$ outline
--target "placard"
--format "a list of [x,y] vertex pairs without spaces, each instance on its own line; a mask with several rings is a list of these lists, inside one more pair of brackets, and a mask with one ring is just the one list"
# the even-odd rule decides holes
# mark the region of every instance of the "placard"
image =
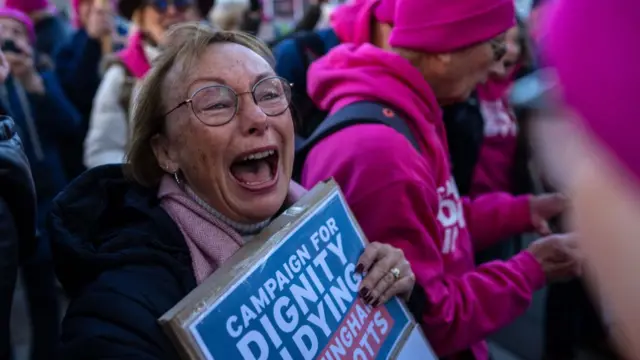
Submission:
[[[365,247],[366,241],[337,186],[331,181],[316,188],[276,220],[259,236],[251,242],[253,250],[240,249],[246,253],[232,257],[236,264],[221,268],[184,300],[159,320],[173,337],[187,358],[224,360],[313,359],[333,360],[344,359],[394,359],[416,325],[402,302],[396,298],[375,308],[365,304],[358,296],[361,275],[354,272],[357,262]],[[225,276],[219,271],[226,271],[229,275]]]

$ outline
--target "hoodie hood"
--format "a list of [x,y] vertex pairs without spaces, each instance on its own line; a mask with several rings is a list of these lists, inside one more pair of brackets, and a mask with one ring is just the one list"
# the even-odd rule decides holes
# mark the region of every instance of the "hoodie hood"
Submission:
[[425,151],[433,139],[425,138],[430,134],[436,133],[446,150],[448,149],[441,109],[432,90],[419,71],[405,59],[394,53],[382,50],[370,44],[343,44],[331,50],[327,55],[312,63],[308,73],[308,94],[320,109],[333,113],[345,106],[360,101],[373,101],[382,103],[399,112],[417,136]]
[[127,47],[118,53],[118,56],[129,71],[136,79],[142,79],[150,69],[150,62],[145,53],[144,46],[144,36],[140,31],[134,33],[130,39]]
[[[131,264],[150,263],[172,264],[166,268],[186,270],[175,276],[195,286],[195,282],[190,266],[191,262],[189,252],[182,235],[169,216],[160,206],[156,195],[157,189],[145,188],[126,179],[123,174],[122,165],[106,165],[89,170],[76,179],[62,192],[55,199],[49,219],[49,231],[51,239],[57,275],[66,291],[72,296],[106,270]],[[176,262],[183,266],[175,266]]]
[[371,21],[374,15],[374,12],[380,0],[359,0],[351,3],[344,4],[335,9],[330,18],[331,26],[342,43],[347,43],[360,44],[370,42],[371,32]]

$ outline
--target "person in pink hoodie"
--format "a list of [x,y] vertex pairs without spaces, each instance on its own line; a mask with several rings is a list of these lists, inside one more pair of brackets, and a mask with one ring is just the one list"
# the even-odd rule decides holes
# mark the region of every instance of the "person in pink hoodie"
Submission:
[[506,53],[501,61],[503,66],[493,67],[497,69],[491,73],[487,81],[479,85],[476,90],[480,113],[483,120],[484,136],[479,152],[478,160],[474,169],[469,191],[470,197],[475,197],[483,194],[497,191],[501,192],[516,193],[516,171],[517,161],[528,162],[527,156],[517,157],[519,127],[515,112],[508,100],[508,92],[516,77],[518,72],[529,60],[525,30],[523,26],[514,26],[506,32]]
[[[526,310],[535,291],[541,289],[547,281],[577,274],[581,267],[575,248],[575,236],[555,235],[536,241],[526,250],[507,261],[496,261],[476,267],[473,258],[475,251],[503,238],[529,230],[543,229],[547,219],[559,212],[558,204],[547,197],[513,197],[507,194],[490,194],[471,201],[460,198],[452,176],[440,105],[468,97],[478,83],[486,79],[490,69],[504,54],[504,33],[515,24],[514,3],[510,0],[469,0],[443,3],[435,0],[399,0],[390,39],[391,52],[369,45],[342,44],[311,65],[308,80],[309,95],[321,109],[333,113],[348,105],[363,101],[376,102],[385,106],[384,115],[398,113],[407,123],[420,147],[417,151],[402,134],[385,125],[363,124],[347,127],[323,139],[308,154],[302,172],[302,186],[309,187],[329,177],[334,177],[343,190],[351,208],[370,241],[390,244],[403,250],[422,289],[424,312],[419,321],[438,356],[458,358],[470,355],[477,359],[488,359],[488,353],[484,338],[512,321]],[[376,285],[363,282],[363,292],[375,300],[378,296]]]
[[637,237],[640,232],[640,151],[637,100],[637,88],[640,83],[640,49],[637,45],[640,26],[636,16],[640,13],[640,2],[624,0],[566,0],[554,2],[545,16],[542,31],[548,35],[543,44],[541,58],[553,68],[541,71],[538,77],[540,86],[522,88],[530,93],[532,89],[548,89],[544,94],[521,96],[538,109],[539,118],[534,120],[534,142],[546,164],[545,170],[555,185],[571,195],[572,204],[571,223],[581,235],[580,245],[590,265],[589,279],[592,292],[599,301],[609,327],[626,359],[640,359],[640,295],[637,276],[640,271],[640,244]]

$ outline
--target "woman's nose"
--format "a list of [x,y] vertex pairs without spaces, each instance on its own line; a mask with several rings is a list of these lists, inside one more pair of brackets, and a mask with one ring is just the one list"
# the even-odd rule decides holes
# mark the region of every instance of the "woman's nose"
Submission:
[[503,60],[502,60],[494,62],[489,71],[489,76],[503,77],[505,76],[507,71]]
[[249,93],[248,96],[241,100],[238,116],[240,121],[243,132],[250,134],[261,134],[268,129],[268,116],[262,110],[253,100]]

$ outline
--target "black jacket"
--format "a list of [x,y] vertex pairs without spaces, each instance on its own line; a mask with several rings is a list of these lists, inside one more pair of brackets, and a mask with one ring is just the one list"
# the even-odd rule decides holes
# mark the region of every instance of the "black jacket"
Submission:
[[35,214],[36,204],[34,187],[28,160],[22,149],[22,145],[13,120],[5,116],[0,116],[0,358],[9,359],[9,322],[19,259],[27,256],[35,249]]
[[[106,165],[86,171],[55,199],[49,222],[57,274],[71,301],[63,323],[59,358],[66,360],[134,359],[139,360],[164,359],[178,359],[178,355],[156,320],[196,287],[190,254],[182,234],[171,218],[159,205],[157,190],[141,187],[124,178],[121,165]],[[417,286],[409,302],[409,307],[419,319],[426,303],[426,294]]]
[[132,183],[125,179],[120,165],[107,165],[85,172],[55,199],[49,222],[56,272],[71,301],[63,323],[59,358],[67,360],[82,359],[177,359],[178,355],[156,320],[196,287],[196,281],[192,271],[190,255],[182,234],[169,216],[159,205],[155,189],[148,189]]

